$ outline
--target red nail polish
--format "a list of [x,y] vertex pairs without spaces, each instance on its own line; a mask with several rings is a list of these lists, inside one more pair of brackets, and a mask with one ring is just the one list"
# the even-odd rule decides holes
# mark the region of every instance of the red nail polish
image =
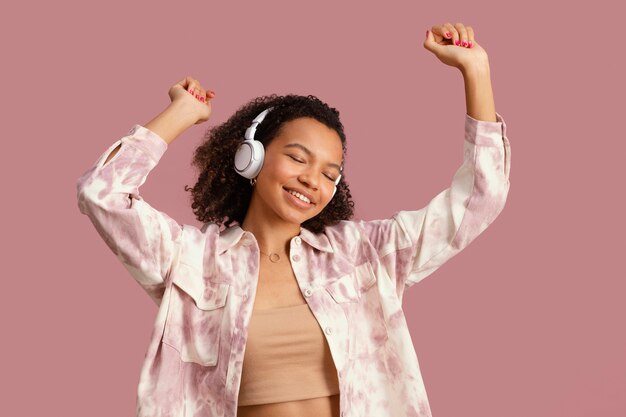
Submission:
[[462,44],[463,47],[467,46],[467,45],[466,41],[463,41]]
[[472,46],[472,42],[470,40],[468,43],[469,48],[470,47]]
[[457,46],[460,46],[460,41],[458,40],[456,40],[455,43]]
[[451,34],[448,32],[447,31],[445,35],[448,37],[451,37]]

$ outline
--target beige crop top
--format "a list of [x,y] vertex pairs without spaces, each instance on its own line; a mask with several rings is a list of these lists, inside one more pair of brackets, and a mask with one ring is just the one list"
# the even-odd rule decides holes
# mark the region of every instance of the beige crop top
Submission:
[[254,310],[249,324],[248,337],[243,360],[241,382],[238,401],[239,406],[299,400],[334,395],[339,393],[337,373],[326,339],[318,323],[307,304],[259,310]]

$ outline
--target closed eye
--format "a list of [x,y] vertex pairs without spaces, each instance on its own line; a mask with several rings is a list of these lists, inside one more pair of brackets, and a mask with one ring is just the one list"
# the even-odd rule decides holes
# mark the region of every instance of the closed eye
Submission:
[[299,159],[294,157],[295,156],[289,155],[290,157],[291,158],[296,161],[300,163],[304,163],[305,162]]
[[[305,163],[306,162],[297,158],[292,155],[288,155],[290,158],[297,162],[301,163]],[[326,174],[323,175],[331,181],[335,182],[337,180],[333,178],[331,178],[333,177]]]

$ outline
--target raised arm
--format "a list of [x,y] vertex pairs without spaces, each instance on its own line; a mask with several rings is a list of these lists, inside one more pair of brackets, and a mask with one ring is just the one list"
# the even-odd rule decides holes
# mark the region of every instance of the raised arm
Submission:
[[[134,278],[158,305],[162,299],[166,280],[178,253],[182,228],[174,219],[150,206],[139,194],[139,189],[152,169],[156,166],[170,143],[184,131],[198,121],[197,106],[208,106],[194,103],[195,109],[183,95],[185,99],[175,100],[162,112],[145,125],[134,125],[128,134],[111,145],[77,181],[77,198],[80,212],[87,215],[104,241]],[[182,94],[189,94],[182,89]]]
[[363,235],[373,246],[390,279],[395,282],[397,295],[401,299],[404,291],[431,274],[467,246],[491,224],[503,209],[509,192],[510,147],[506,132],[506,123],[500,114],[496,112],[497,122],[479,121],[465,114],[465,139],[463,147],[463,162],[452,178],[451,186],[438,194],[424,207],[418,210],[405,210],[397,212],[392,218],[360,222]]
[[[508,195],[510,184],[509,178],[511,151],[504,120],[495,108],[486,53],[474,40],[473,31],[469,26],[445,24],[433,27],[433,32],[429,31],[424,46],[433,52],[446,64],[455,66],[461,71],[465,84],[467,112],[465,116],[463,162],[452,178],[451,186],[438,194],[424,207],[418,210],[399,211],[389,219],[360,222],[363,235],[375,249],[382,264],[390,279],[395,282],[397,295],[401,299],[405,290],[431,274],[472,242],[493,222],[503,209]],[[467,45],[462,48],[463,40]]]

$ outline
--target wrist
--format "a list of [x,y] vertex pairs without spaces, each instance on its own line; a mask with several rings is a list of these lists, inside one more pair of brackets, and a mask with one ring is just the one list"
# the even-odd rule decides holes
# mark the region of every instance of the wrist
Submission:
[[464,78],[490,77],[490,69],[489,62],[487,58],[477,61],[475,60],[469,63],[463,65],[459,68]]
[[197,121],[197,116],[192,108],[187,104],[179,101],[175,101],[170,103],[163,113],[167,114],[171,119],[175,120],[180,129],[185,130],[190,127],[194,125]]
[[177,138],[181,134],[190,127],[194,125],[197,120],[193,113],[187,106],[172,102],[170,105],[154,118],[143,126],[155,133],[165,140],[169,144]]

